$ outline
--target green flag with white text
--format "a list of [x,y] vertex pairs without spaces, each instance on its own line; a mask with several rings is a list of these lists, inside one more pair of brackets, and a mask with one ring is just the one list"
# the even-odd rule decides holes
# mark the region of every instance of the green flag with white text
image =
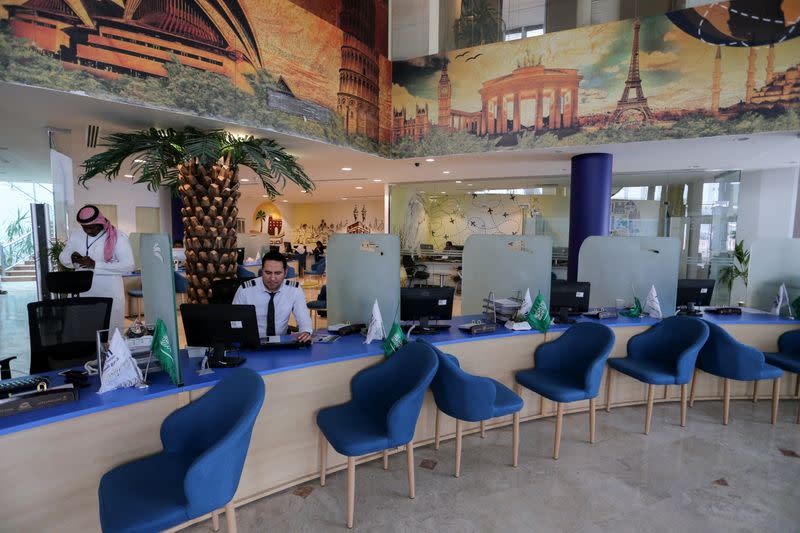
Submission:
[[406,338],[400,326],[397,322],[394,322],[382,345],[384,350],[384,354],[387,358],[394,354],[398,350],[407,342]]
[[634,306],[630,310],[621,312],[622,315],[633,318],[638,318],[642,315],[643,309],[642,311],[642,306],[640,300],[634,296]]
[[151,346],[151,351],[158,361],[161,367],[169,376],[175,385],[179,385],[177,371],[176,363],[172,355],[169,338],[165,324],[161,319],[157,319],[156,325]]
[[527,320],[531,327],[543,333],[547,332],[552,323],[548,307],[540,292],[534,301],[532,306],[527,315]]

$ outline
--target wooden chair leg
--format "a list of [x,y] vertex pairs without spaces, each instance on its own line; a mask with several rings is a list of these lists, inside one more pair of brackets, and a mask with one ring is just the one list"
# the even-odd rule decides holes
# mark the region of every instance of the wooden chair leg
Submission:
[[553,457],[555,461],[559,458],[561,436],[563,417],[563,403],[558,401],[557,406],[557,412],[555,433],[554,448]]
[[512,449],[513,460],[512,463],[513,467],[518,467],[519,445],[519,430],[520,416],[519,411],[513,414],[513,426]]
[[485,438],[485,422],[486,421],[482,420],[480,422],[480,436],[481,438]]
[[757,400],[758,385],[759,381],[755,380],[753,383],[753,390],[752,403],[757,403],[758,399]]
[[591,397],[589,404],[589,421],[590,435],[589,441],[592,445],[595,443],[596,429],[595,405],[596,399]]
[[455,455],[455,470],[454,475],[456,478],[460,477],[461,459],[462,437],[462,431],[463,429],[461,420],[457,419],[456,422],[456,432]]
[[781,381],[781,377],[779,377],[774,380],[773,385],[772,401],[771,424],[776,424],[778,412],[780,387]]
[[320,484],[324,487],[326,483],[327,457],[327,441],[325,436],[320,431]]
[[408,482],[409,490],[409,498],[414,500],[415,496],[415,481],[414,458],[414,451],[413,440],[406,445],[407,465]]
[[698,376],[699,372],[699,368],[695,368],[693,374],[691,382],[690,396],[689,401],[689,407],[693,407],[695,398],[695,389]]
[[225,507],[226,522],[227,528],[227,533],[237,533],[237,525],[234,507],[232,502],[229,502]]
[[389,466],[388,460],[389,456],[388,455],[388,450],[383,450],[383,468],[384,470],[388,470],[388,464]]
[[687,403],[687,384],[682,384],[680,391],[681,396],[680,403],[680,427],[686,427]]
[[796,381],[794,395],[796,398],[800,398],[800,373],[799,373],[797,374],[796,375]]
[[440,445],[440,411],[437,407],[435,415],[435,430],[434,449],[439,451]]
[[796,424],[800,424],[800,402],[798,402],[798,407],[796,419]]
[[355,457],[348,457],[347,460],[347,527],[351,529],[353,528],[354,516],[355,490]]
[[219,511],[213,511],[212,514],[212,531],[217,532],[219,531],[220,527],[219,515]]
[[611,405],[612,401],[613,387],[613,378],[614,372],[612,368],[608,367],[607,376],[606,401],[605,411],[610,412]]
[[727,426],[729,421],[730,399],[730,379],[724,377],[724,383],[723,414],[723,424]]
[[655,386],[652,384],[648,384],[647,395],[646,419],[645,426],[645,435],[649,434],[651,427],[651,421],[652,417]]

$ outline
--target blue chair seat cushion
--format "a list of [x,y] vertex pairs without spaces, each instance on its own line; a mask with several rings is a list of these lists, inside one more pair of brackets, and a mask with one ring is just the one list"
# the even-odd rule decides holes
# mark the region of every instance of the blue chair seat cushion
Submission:
[[512,414],[519,411],[523,406],[523,400],[515,393],[510,389],[501,383],[495,380],[492,380],[495,386],[496,392],[495,401],[493,409],[493,417],[497,417]]
[[360,456],[384,450],[390,447],[406,443],[397,443],[391,444],[389,440],[385,414],[373,413],[354,403],[347,403],[322,409],[317,416],[317,424],[333,448],[342,455],[353,457]]
[[563,369],[552,369],[534,368],[517,372],[516,379],[523,386],[553,401],[565,403],[589,399],[589,394],[585,389],[584,384],[580,383]]
[[800,354],[782,353],[764,353],[766,361],[769,364],[787,371],[800,374]]
[[313,309],[318,309],[316,310],[322,309],[326,309],[326,306],[327,302],[323,300],[313,300],[307,303],[308,308]]
[[779,378],[783,375],[783,370],[777,367],[770,364],[765,363],[763,368],[761,370],[760,375],[755,379],[762,380],[771,380]]
[[633,359],[628,357],[609,359],[608,364],[611,368],[645,383],[656,385],[668,385],[685,384],[683,383],[678,383],[678,378],[675,366],[666,362],[650,359]]
[[164,530],[192,519],[186,513],[187,502],[184,492],[184,478],[192,460],[183,454],[161,452],[121,465],[106,473],[101,479],[98,492],[101,525],[104,533],[144,533]]
[[140,290],[130,290],[128,291],[128,295],[132,297],[136,297],[140,298],[143,297],[143,290],[139,289]]

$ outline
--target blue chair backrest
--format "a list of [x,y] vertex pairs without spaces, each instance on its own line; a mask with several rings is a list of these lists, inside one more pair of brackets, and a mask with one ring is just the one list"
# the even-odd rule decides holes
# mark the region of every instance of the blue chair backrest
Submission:
[[324,284],[321,289],[317,297],[318,302],[319,301],[326,301],[327,293],[327,288],[326,284]]
[[232,499],[237,489],[250,441],[253,427],[265,396],[264,380],[255,372],[245,368],[237,368],[228,372],[224,378],[202,397],[168,416],[161,428],[161,439],[166,452],[179,453],[192,461],[184,480],[184,490],[187,500],[187,512],[191,518],[222,507]]
[[323,256],[321,259],[312,265],[311,269],[315,275],[316,274],[320,275],[324,273],[325,273],[326,265],[326,260]]
[[535,350],[534,359],[536,368],[551,369],[558,370],[560,374],[571,379],[575,384],[582,385],[586,391],[597,396],[605,363],[615,343],[615,334],[610,328],[602,324],[586,322],[582,322],[572,326],[559,337],[552,341],[541,345]]
[[188,292],[189,283],[187,278],[182,274],[178,272],[174,272],[174,279],[175,289],[176,293],[180,293],[182,294]]
[[779,337],[778,342],[779,351],[782,353],[796,354],[800,358],[800,330],[795,330],[791,331],[788,331],[784,333]]
[[427,344],[412,342],[405,345],[390,357],[382,362],[361,372],[354,377],[351,383],[353,401],[359,403],[363,409],[378,416],[385,416],[390,441],[397,445],[408,442],[412,439],[426,390],[433,379],[438,367],[438,359],[434,350]]
[[486,420],[492,416],[496,393],[496,387],[490,378],[472,375],[462,370],[457,358],[450,354],[446,354],[431,344],[427,340],[421,339],[416,342],[428,344],[437,354],[439,361],[439,367],[431,384],[431,388],[438,408],[449,416],[463,420],[470,421]]
[[254,278],[258,276],[252,272],[245,267],[240,264],[237,268],[237,276],[239,279],[246,280]]
[[697,358],[697,367],[706,372],[722,377],[740,380],[749,380],[756,379],[765,365],[765,357],[763,353],[756,349],[736,341],[725,329],[712,322],[706,322],[709,329],[709,335]]
[[691,379],[698,353],[708,338],[708,327],[704,321],[698,318],[679,316],[673,316],[665,319],[642,333],[631,338],[628,342],[628,357],[635,359],[650,359],[674,366],[679,382],[687,382]]
[[285,279],[289,279],[296,278],[297,274],[294,268],[295,267],[289,266],[286,274]]

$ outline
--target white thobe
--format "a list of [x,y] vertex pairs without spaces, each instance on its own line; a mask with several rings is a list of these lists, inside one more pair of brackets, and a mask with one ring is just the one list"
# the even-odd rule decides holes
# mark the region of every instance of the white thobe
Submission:
[[113,331],[115,327],[124,332],[124,320],[125,294],[122,275],[132,272],[134,268],[134,262],[133,253],[127,235],[121,232],[117,231],[117,240],[111,260],[107,262],[104,258],[104,249],[107,236],[105,232],[95,237],[89,236],[81,229],[71,232],[64,249],[59,256],[59,261],[65,266],[79,270],[89,270],[72,263],[71,255],[76,252],[82,256],[87,255],[95,261],[94,274],[91,289],[81,296],[94,297],[109,297],[113,299],[109,328]]

